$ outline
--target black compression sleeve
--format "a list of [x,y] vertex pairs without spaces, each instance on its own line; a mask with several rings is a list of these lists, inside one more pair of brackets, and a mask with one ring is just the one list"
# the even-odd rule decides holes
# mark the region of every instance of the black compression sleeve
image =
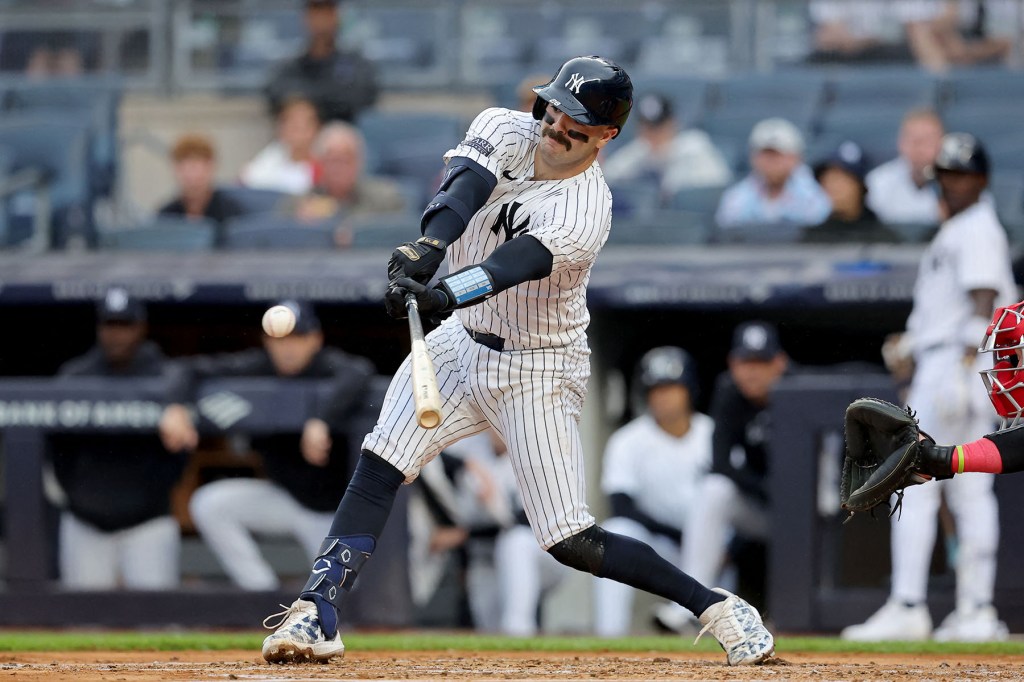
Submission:
[[[462,204],[470,215],[474,214],[485,204],[496,184],[496,179],[487,169],[470,159],[462,157],[454,157],[449,162],[448,166],[451,177],[442,181],[440,190]],[[423,224],[423,235],[443,240],[447,245],[455,242],[464,232],[467,221],[449,206],[441,206],[433,212],[428,205],[428,213]]]
[[524,235],[503,244],[481,263],[491,277],[495,293],[527,281],[543,278],[551,274],[553,266],[553,255],[540,241],[529,235]]
[[637,522],[653,533],[665,536],[676,542],[682,542],[682,530],[660,522],[639,509],[633,498],[624,493],[612,493],[609,498],[613,516],[627,518]]

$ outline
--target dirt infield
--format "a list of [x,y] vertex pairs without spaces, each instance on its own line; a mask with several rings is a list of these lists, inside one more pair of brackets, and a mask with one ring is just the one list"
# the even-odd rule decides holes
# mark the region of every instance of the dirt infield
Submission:
[[94,682],[133,682],[159,680],[442,680],[449,682],[468,680],[613,680],[786,680],[823,682],[928,681],[1020,680],[1024,675],[1024,658],[1010,656],[863,654],[784,654],[770,665],[748,668],[729,668],[722,657],[701,652],[692,654],[524,653],[490,652],[349,652],[344,660],[323,665],[271,666],[264,663],[256,651],[231,651],[223,652],[128,652],[0,653],[0,679]]

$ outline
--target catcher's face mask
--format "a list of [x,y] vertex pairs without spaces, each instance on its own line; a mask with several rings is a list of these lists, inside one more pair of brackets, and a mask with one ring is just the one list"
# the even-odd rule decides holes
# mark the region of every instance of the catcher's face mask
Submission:
[[1024,305],[1024,301],[997,309],[978,352],[993,352],[993,368],[981,371],[982,379],[994,408],[1002,419],[1001,430],[1016,426],[1024,421],[1024,364],[1021,359],[1024,352]]

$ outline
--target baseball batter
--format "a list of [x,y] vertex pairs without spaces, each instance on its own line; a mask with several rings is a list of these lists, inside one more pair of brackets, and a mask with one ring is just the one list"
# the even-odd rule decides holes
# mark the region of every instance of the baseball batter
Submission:
[[[443,420],[435,430],[420,429],[415,419],[408,358],[400,367],[387,394],[377,425],[364,441],[362,455],[304,589],[263,644],[263,656],[270,662],[327,660],[345,651],[337,627],[342,598],[372,553],[401,483],[415,479],[421,467],[448,444],[491,426],[506,443],[530,525],[540,545],[563,564],[658,594],[690,609],[726,650],[730,664],[756,664],[773,655],[774,643],[756,610],[737,596],[702,586],[638,541],[607,532],[597,526],[585,502],[583,459],[578,425],[588,377],[586,288],[592,266],[610,230],[612,198],[596,161],[597,153],[618,135],[632,107],[632,84],[624,69],[600,57],[578,57],[565,62],[550,83],[536,87],[537,98],[532,113],[488,108],[475,119],[464,140],[446,154],[447,169],[437,194],[423,213],[420,240],[397,247],[389,264],[390,287],[384,301],[391,316],[405,317],[404,295],[413,293],[423,316],[456,311],[426,338],[443,398]],[[427,286],[445,256],[452,273]]]
[[[923,256],[915,286],[913,308],[907,324],[915,369],[906,403],[916,410],[922,428],[939,442],[968,442],[990,431],[994,422],[985,392],[976,377],[983,367],[976,351],[996,308],[1016,299],[1005,231],[1000,225],[992,203],[982,196],[989,174],[988,156],[980,143],[969,134],[945,134],[934,166],[943,202],[949,215]],[[978,475],[907,489],[900,521],[892,523],[892,584],[890,601],[865,623],[844,629],[842,637],[857,640],[925,639],[932,635],[932,622],[925,603],[929,567],[936,535],[936,518],[943,490],[957,522],[959,549],[957,561],[957,606],[933,635],[940,640],[982,640],[1006,638],[1005,626],[996,618],[992,603],[998,543],[998,514],[991,476]]]

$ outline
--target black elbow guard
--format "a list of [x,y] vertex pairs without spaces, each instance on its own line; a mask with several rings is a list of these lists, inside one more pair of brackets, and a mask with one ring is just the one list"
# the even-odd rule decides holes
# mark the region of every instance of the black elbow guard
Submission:
[[426,207],[421,218],[421,229],[425,235],[431,221],[438,213],[447,209],[454,214],[453,218],[457,223],[455,238],[444,240],[450,243],[460,236],[471,218],[486,202],[497,183],[493,174],[480,164],[466,157],[454,157],[449,163],[437,194]]

